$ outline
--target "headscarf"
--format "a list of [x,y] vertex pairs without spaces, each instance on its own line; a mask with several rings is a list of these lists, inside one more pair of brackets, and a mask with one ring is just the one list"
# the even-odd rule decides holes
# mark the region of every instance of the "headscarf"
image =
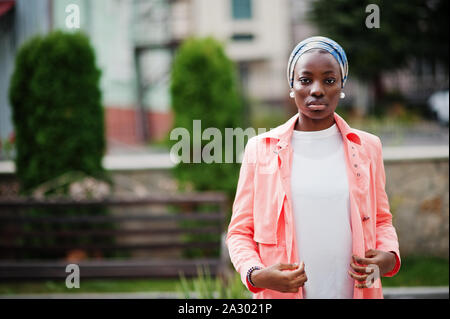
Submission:
[[347,58],[345,52],[341,46],[336,42],[326,37],[320,36],[314,36],[316,37],[311,37],[299,42],[292,52],[290,56],[287,68],[287,77],[290,87],[293,88],[294,76],[294,70],[296,63],[301,55],[308,51],[312,49],[323,49],[327,51],[336,59],[340,66],[341,76],[341,87],[343,88],[347,79],[348,71],[348,63]]

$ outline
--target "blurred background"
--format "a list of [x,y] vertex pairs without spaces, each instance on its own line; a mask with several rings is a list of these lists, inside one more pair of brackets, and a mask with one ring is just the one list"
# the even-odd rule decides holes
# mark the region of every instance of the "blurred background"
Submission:
[[[229,221],[240,164],[198,163],[175,165],[168,153],[175,141],[169,139],[172,128],[181,127],[192,133],[194,119],[202,119],[202,128],[275,128],[297,112],[286,79],[286,64],[292,49],[300,41],[312,35],[328,36],[342,45],[349,59],[349,79],[344,90],[346,95],[336,111],[353,127],[376,134],[382,139],[387,191],[404,261],[397,277],[383,279],[387,298],[418,297],[448,297],[449,214],[448,159],[449,98],[448,93],[448,2],[443,0],[379,1],[351,0],[94,0],[0,0],[0,294],[4,297],[21,297],[41,294],[90,293],[99,298],[112,293],[148,298],[180,297],[231,298],[248,296],[230,266],[222,238]],[[69,263],[79,264],[81,271],[81,289],[67,289],[65,266]],[[375,3],[379,11],[366,8]]]

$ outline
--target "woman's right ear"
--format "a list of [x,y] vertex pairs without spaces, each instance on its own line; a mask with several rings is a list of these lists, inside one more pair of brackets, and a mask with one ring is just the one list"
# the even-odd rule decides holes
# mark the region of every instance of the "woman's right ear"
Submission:
[[295,96],[295,95],[294,91],[291,90],[289,94],[290,98],[294,98]]

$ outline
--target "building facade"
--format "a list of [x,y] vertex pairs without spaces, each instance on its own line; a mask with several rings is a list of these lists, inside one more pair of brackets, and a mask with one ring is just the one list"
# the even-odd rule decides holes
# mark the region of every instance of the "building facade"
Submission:
[[[69,32],[79,30],[68,28],[67,19],[71,13],[67,6],[75,4],[79,10],[80,30],[88,35],[95,50],[98,67],[102,70],[101,86],[108,142],[114,144],[136,144],[159,140],[165,137],[172,127],[173,119],[169,92],[171,63],[177,48],[189,36],[207,37],[212,35],[223,43],[227,54],[236,64],[242,89],[248,101],[256,105],[262,104],[280,108],[292,103],[288,96],[289,90],[285,77],[287,60],[294,45],[305,38],[318,34],[317,29],[309,23],[307,18],[311,0],[94,0],[16,0],[1,2],[0,14],[0,137],[4,139],[11,134],[13,127],[7,93],[17,50],[26,39],[37,33],[44,34],[52,30],[61,29]],[[385,84],[415,99],[420,87],[420,96],[428,96],[438,82],[448,89],[448,76],[441,72],[431,82],[427,73],[419,78],[408,69],[384,76]],[[350,66],[350,77],[345,89],[346,99],[341,103],[355,105],[364,111],[368,108],[372,94],[368,86],[352,78]]]

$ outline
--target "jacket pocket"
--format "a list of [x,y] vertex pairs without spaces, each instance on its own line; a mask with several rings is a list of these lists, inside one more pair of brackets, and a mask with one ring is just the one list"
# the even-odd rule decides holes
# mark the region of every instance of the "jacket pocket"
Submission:
[[[277,244],[276,219],[271,217],[265,219],[262,215],[261,218],[254,218],[254,234],[253,239],[258,243],[273,245]],[[275,211],[274,214],[275,216]]]
[[286,195],[283,190],[278,189],[276,196],[275,194],[259,193],[255,194],[254,201],[254,211],[253,215],[254,221],[254,234],[253,238],[256,242],[266,244],[279,244],[285,241],[282,235],[284,220],[283,209],[286,197]]
[[278,263],[287,263],[287,255],[286,246],[282,245],[272,244],[266,244],[258,243],[259,254],[262,262],[266,267],[268,267]]
[[272,214],[276,217],[270,222],[270,228],[257,227],[264,224],[260,223],[255,226],[255,232],[254,239],[257,243],[261,260],[265,266],[270,266],[277,263],[287,263],[287,253],[285,233],[285,221],[283,208],[284,206],[285,194],[279,200],[279,205],[276,214]]
[[274,174],[276,171],[278,167],[278,157],[277,155],[275,156],[267,156],[269,157],[265,158],[265,161],[261,161],[258,163],[258,167],[257,172],[260,174]]
[[258,155],[258,159],[257,172],[261,174],[271,174],[275,173],[278,167],[278,154],[276,150],[276,143],[275,145],[276,140],[272,139],[265,139],[262,143],[258,145],[258,149],[257,153]]

